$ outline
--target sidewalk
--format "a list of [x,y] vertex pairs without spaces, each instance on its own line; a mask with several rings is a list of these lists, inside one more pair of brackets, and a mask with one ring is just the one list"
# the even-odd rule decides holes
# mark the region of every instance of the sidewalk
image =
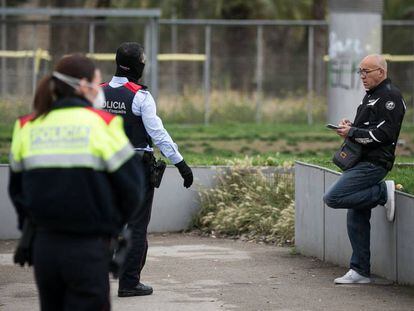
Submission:
[[[134,310],[162,311],[265,310],[373,310],[414,310],[414,288],[393,285],[378,279],[376,284],[370,285],[335,286],[332,279],[345,273],[347,269],[341,268],[312,259],[292,254],[290,249],[258,244],[177,234],[168,235],[151,235],[149,254],[142,281],[154,287],[154,294],[146,297],[117,298],[117,281],[111,280],[112,309],[125,311]],[[0,245],[0,310],[27,310],[34,311],[39,310],[36,290],[31,269],[25,269],[12,265],[11,261],[14,242],[2,241]]]

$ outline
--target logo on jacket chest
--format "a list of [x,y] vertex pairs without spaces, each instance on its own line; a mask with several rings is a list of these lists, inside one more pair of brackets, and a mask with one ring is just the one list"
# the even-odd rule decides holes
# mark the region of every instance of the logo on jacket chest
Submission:
[[392,101],[387,101],[385,105],[386,109],[391,110],[393,110],[395,107],[395,103]]
[[126,112],[126,106],[124,102],[120,101],[114,101],[108,100],[104,102],[103,109],[104,109],[112,113],[125,114]]

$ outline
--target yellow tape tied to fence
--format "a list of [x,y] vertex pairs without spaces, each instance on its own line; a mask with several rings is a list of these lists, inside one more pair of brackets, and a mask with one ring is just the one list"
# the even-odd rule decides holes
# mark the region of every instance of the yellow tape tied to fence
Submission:
[[[4,50],[0,50],[0,58],[35,58],[36,63],[42,60],[50,61],[51,57],[48,51],[41,49],[35,50],[22,50],[18,51]],[[203,54],[194,54],[178,53],[173,54],[158,54],[157,57],[158,61],[198,61],[203,62],[206,60],[206,56]],[[94,59],[100,61],[114,61],[116,53],[87,53],[86,56]]]
[[[414,55],[396,55],[386,54],[382,54],[382,55],[385,59],[386,60],[392,62],[414,62]],[[330,61],[330,59],[329,55],[325,55],[322,59],[326,62]]]

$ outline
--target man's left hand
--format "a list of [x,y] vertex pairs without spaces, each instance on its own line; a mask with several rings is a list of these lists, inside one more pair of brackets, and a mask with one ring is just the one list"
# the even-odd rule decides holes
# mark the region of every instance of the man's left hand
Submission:
[[351,128],[351,126],[349,125],[342,125],[337,131],[336,129],[336,133],[343,138],[346,138],[347,137],[349,132]]

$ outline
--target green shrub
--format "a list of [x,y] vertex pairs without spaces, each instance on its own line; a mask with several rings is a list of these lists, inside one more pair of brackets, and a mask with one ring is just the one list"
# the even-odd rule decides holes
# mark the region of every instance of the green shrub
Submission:
[[[292,243],[294,238],[294,190],[292,173],[276,172],[266,176],[260,168],[253,167],[253,161],[250,157],[245,159],[232,162],[230,167],[220,170],[217,175],[217,183],[214,188],[206,190],[200,192],[201,209],[193,221],[193,227],[198,229],[205,233],[221,235],[280,244]],[[285,168],[291,169],[291,163],[285,163]]]

